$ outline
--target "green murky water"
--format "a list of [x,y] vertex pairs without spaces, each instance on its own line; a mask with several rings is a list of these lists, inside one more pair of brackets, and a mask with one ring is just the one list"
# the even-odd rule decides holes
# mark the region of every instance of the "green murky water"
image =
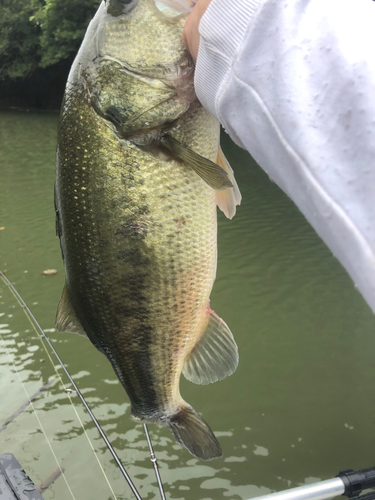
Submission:
[[[375,318],[338,262],[315,234],[295,207],[249,157],[224,137],[223,147],[234,169],[243,197],[243,203],[234,219],[229,222],[219,213],[219,254],[217,278],[211,298],[211,305],[230,325],[239,346],[240,366],[234,375],[213,385],[197,386],[181,379],[181,393],[208,421],[222,444],[224,458],[210,462],[198,461],[176,443],[167,429],[149,426],[168,498],[192,500],[243,499],[333,476],[344,468],[363,468],[375,465]],[[64,280],[63,268],[54,229],[53,190],[57,115],[2,112],[0,118],[0,267],[22,295],[67,366],[106,432],[144,499],[159,498],[143,428],[129,420],[129,401],[106,359],[86,340],[78,336],[54,332],[54,317]],[[129,489],[76,395],[69,396],[64,390],[71,386],[63,376],[63,383],[56,377],[61,370],[46,350],[7,286],[0,282],[0,453],[13,453],[38,486],[59,464],[65,469],[65,477],[61,477],[43,494],[46,499],[106,500],[131,498]],[[53,383],[2,430],[3,423],[49,380]],[[58,269],[56,276],[41,276],[42,271],[49,268]]]

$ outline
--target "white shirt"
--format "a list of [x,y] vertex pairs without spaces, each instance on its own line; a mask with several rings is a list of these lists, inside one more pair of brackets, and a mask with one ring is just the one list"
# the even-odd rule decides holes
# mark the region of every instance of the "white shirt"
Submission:
[[212,0],[200,23],[201,38],[195,74],[195,85],[198,98],[221,123],[236,143],[249,151],[257,162],[294,202],[346,269],[375,313],[375,3],[370,0]]

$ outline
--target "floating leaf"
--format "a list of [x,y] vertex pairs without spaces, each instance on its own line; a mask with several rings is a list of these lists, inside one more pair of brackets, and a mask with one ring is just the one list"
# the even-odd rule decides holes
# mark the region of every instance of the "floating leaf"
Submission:
[[4,230],[6,228],[4,227],[0,227],[0,230]]
[[48,270],[44,270],[41,274],[45,276],[51,276],[57,274],[57,270],[55,269],[46,269]]

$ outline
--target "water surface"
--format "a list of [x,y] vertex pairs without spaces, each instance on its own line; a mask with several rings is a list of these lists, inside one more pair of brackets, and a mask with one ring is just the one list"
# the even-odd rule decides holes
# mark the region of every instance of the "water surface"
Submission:
[[[181,378],[181,393],[209,422],[222,444],[224,458],[208,462],[199,461],[178,445],[167,429],[149,426],[168,498],[192,500],[243,499],[333,476],[345,468],[359,469],[375,465],[375,318],[344,270],[290,201],[245,152],[237,148],[224,134],[223,148],[234,169],[243,197],[243,202],[232,222],[219,214],[218,272],[211,298],[211,307],[230,325],[239,347],[240,363],[235,375],[215,384],[199,387]],[[0,120],[0,268],[17,288],[52,341],[95,413],[143,497],[150,500],[159,497],[142,427],[129,420],[130,402],[106,359],[86,340],[76,335],[58,333],[54,329],[54,317],[64,281],[63,268],[54,226],[53,192],[57,115],[10,112],[1,112]],[[53,379],[52,385],[30,405],[0,433],[0,453],[13,453],[37,485],[59,465],[65,468],[65,478],[60,478],[43,496],[47,499],[105,500],[111,498],[130,498],[129,489],[91,421],[76,397],[72,396],[77,415],[65,390],[70,384],[63,378],[64,386],[55,373],[61,371],[45,349],[10,290],[0,282],[0,425],[48,380]],[[59,271],[55,276],[41,276],[42,271],[50,267]],[[96,454],[92,450],[78,418],[83,422]]]

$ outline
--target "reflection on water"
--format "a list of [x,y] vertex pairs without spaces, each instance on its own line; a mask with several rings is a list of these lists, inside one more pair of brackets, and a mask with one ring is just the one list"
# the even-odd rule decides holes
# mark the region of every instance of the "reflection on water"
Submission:
[[[222,459],[206,462],[197,460],[177,444],[167,429],[149,426],[168,499],[243,499],[333,476],[341,469],[371,467],[373,463],[375,424],[375,319],[341,267],[293,205],[245,153],[234,146],[225,135],[223,147],[234,169],[243,197],[243,202],[235,218],[229,222],[219,213],[219,249],[218,272],[210,304],[230,326],[239,346],[240,364],[236,373],[223,381],[207,386],[197,386],[181,379],[181,393],[210,424],[221,442],[224,454]],[[9,271],[7,276],[17,288],[53,342],[144,498],[159,498],[143,428],[129,419],[130,406],[126,395],[105,358],[86,340],[76,335],[60,334],[54,331],[54,318],[64,279],[59,247],[54,231],[53,188],[57,116],[26,113],[1,113],[0,118],[0,229],[0,269]],[[62,370],[53,362],[7,287],[0,282],[0,425],[27,401],[24,387],[30,397],[52,378],[55,382],[35,400],[23,411],[0,434],[0,453],[12,452],[38,485],[57,466],[54,454],[66,473],[44,494],[44,498],[105,500],[109,498],[130,498],[129,489],[95,428],[76,397],[72,396],[78,417],[56,373]],[[100,468],[78,418],[81,418],[105,473]],[[58,269],[57,276],[42,276],[41,272],[48,268]]]

